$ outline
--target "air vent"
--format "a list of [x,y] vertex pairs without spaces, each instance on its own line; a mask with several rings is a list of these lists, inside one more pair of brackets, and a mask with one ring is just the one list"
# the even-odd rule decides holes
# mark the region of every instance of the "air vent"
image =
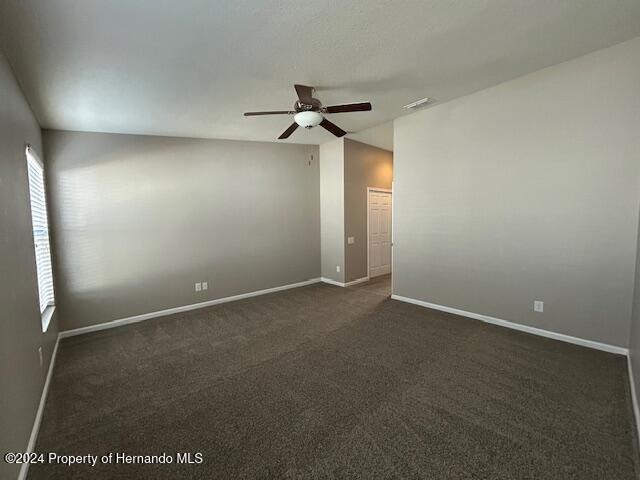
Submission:
[[417,110],[423,108],[436,102],[437,100],[431,97],[426,97],[424,98],[416,101],[403,106],[403,108],[410,110]]

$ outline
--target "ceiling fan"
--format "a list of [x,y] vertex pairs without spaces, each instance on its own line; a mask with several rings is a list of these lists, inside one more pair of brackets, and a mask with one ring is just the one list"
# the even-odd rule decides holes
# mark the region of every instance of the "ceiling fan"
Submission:
[[372,107],[370,102],[337,105],[324,107],[318,99],[313,98],[314,88],[309,86],[296,84],[294,85],[298,98],[294,105],[294,110],[278,111],[246,112],[243,116],[278,115],[294,115],[294,122],[277,139],[286,139],[300,126],[309,129],[319,125],[338,137],[344,136],[347,132],[325,118],[325,114],[365,111],[370,111]]

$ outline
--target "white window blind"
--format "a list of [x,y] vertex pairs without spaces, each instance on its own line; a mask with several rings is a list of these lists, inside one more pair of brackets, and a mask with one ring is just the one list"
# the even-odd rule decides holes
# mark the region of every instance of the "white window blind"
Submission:
[[[26,152],[27,160],[31,210],[37,272],[40,310],[41,314],[50,306],[54,306],[54,293],[48,222],[43,165],[31,147],[27,146]],[[44,315],[43,317],[43,331],[48,326],[44,324]]]

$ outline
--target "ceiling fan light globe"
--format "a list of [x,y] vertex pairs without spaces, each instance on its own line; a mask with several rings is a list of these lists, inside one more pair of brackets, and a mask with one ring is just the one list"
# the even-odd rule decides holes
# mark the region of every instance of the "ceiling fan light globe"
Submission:
[[306,128],[310,128],[314,127],[318,125],[323,121],[323,117],[320,113],[313,111],[304,111],[297,113],[294,117],[294,121],[300,126]]

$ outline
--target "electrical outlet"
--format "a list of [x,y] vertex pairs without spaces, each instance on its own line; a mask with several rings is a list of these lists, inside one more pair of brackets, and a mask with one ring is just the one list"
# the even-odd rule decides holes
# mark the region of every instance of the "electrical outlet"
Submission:
[[534,311],[537,312],[543,312],[544,310],[544,302],[542,301],[535,300],[534,303]]
[[350,246],[351,245],[355,243],[355,237],[351,236],[347,238],[347,242]]
[[202,290],[205,291],[203,290],[208,290],[208,282],[204,281],[206,282],[202,282]]
[[202,285],[199,281],[198,283],[195,283],[195,290],[196,292],[200,292],[202,289]]
[[336,272],[340,273],[341,269],[341,268],[338,264],[336,267]]
[[39,361],[41,368],[43,365],[43,356],[42,349],[41,345],[38,349],[39,357]]

